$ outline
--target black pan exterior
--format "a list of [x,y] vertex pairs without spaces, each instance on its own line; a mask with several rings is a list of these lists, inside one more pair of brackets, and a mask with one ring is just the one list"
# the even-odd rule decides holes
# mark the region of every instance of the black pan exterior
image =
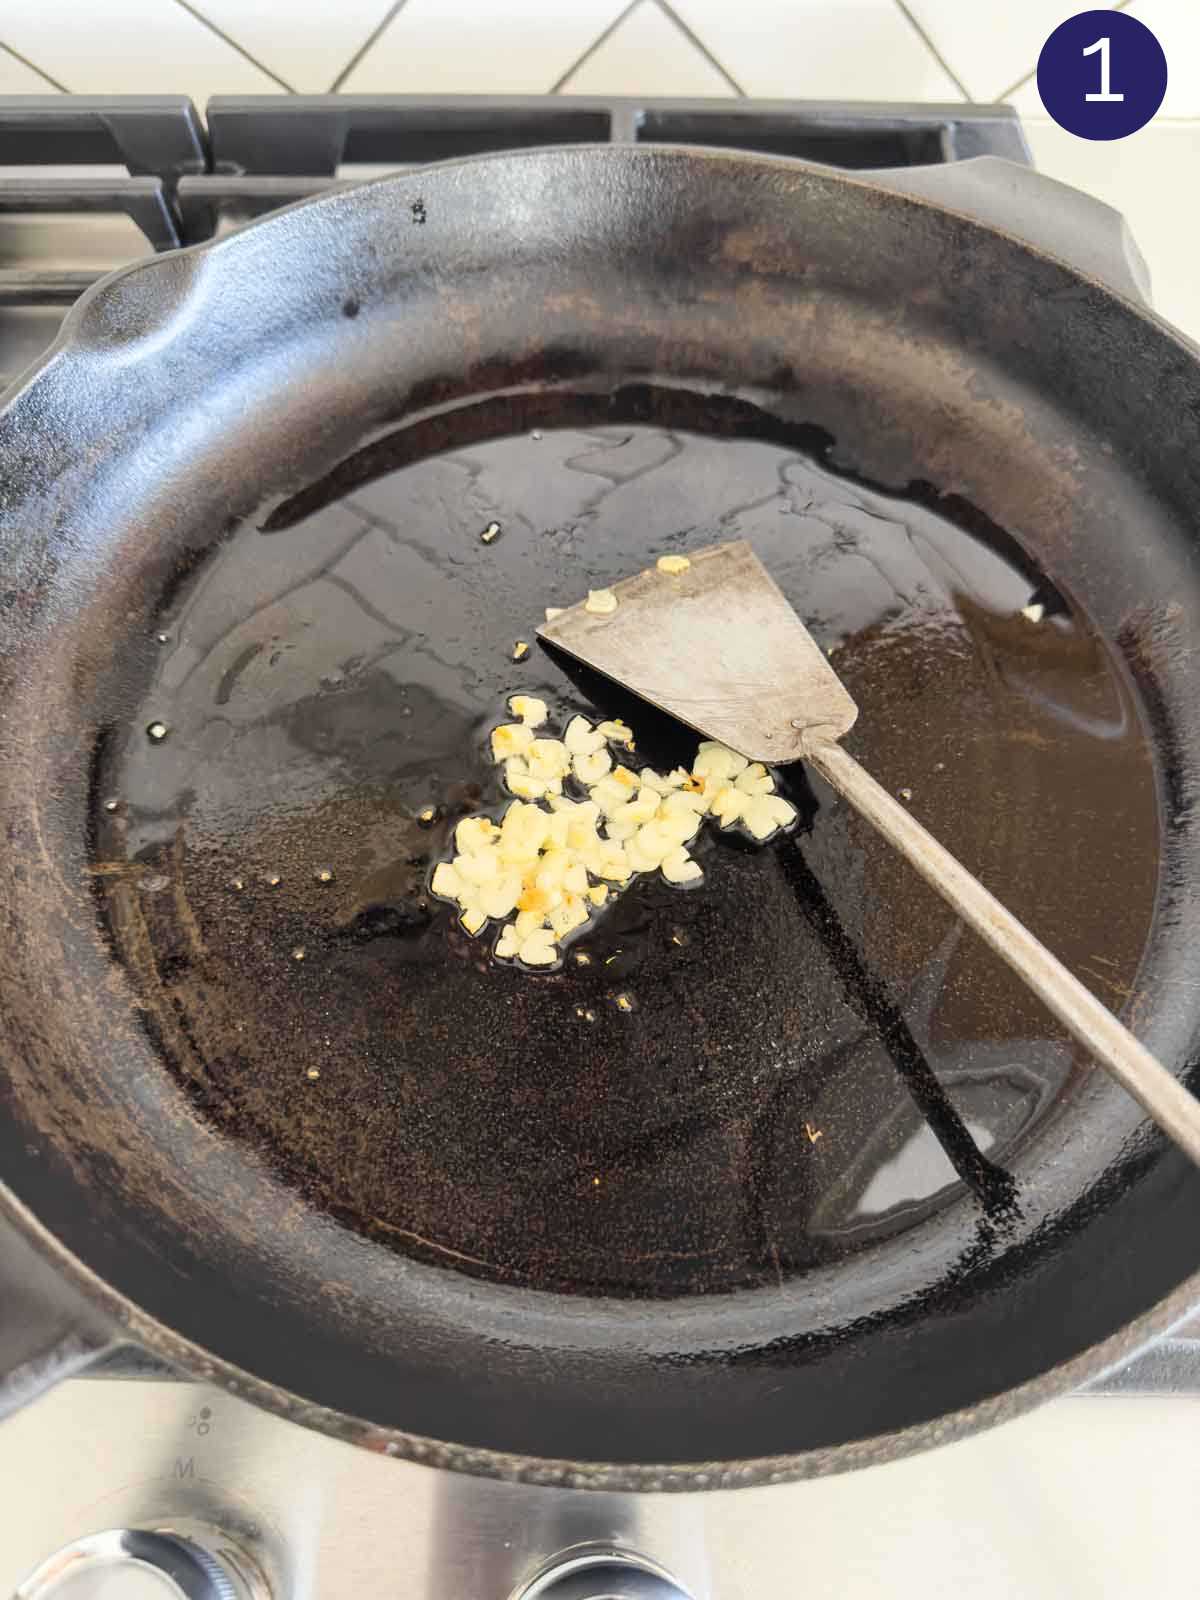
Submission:
[[1200,859],[1194,801],[1200,758],[1199,574],[1200,372],[1194,352],[1153,317],[1005,236],[842,174],[721,153],[581,148],[467,162],[360,187],[279,214],[221,243],[150,262],[97,286],[1,416],[0,811],[11,864],[0,888],[0,1162],[5,1210],[131,1337],[292,1417],[375,1448],[468,1470],[597,1487],[688,1488],[796,1477],[874,1462],[1004,1418],[1112,1363],[1200,1294],[1199,1179],[1113,1087],[1093,1081],[1017,1170],[1022,1212],[1001,1230],[963,1207],[908,1235],[906,1249],[743,1292],[636,1303],[505,1287],[397,1256],[312,1208],[215,1127],[165,1072],[126,973],[99,930],[88,856],[97,771],[113,729],[123,726],[154,641],[131,630],[241,517],[322,477],[402,419],[443,416],[450,446],[454,406],[485,395],[516,395],[510,422],[534,426],[545,394],[602,394],[638,384],[734,392],[786,422],[825,431],[852,469],[882,484],[928,481],[981,507],[1074,596],[1126,662],[1156,743],[1164,847],[1155,922],[1127,1017],[1162,1060],[1187,1073],[1200,1043],[1200,994],[1194,968]]

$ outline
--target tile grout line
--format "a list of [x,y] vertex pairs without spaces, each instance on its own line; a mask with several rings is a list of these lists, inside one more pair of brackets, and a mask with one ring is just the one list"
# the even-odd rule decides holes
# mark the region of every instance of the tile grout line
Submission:
[[746,98],[746,91],[705,43],[678,14],[669,0],[654,0],[660,10],[728,83],[738,97]]
[[555,81],[547,93],[559,94],[577,71],[581,69],[607,41],[624,22],[643,4],[643,0],[631,0],[618,14]]
[[905,0],[895,0],[896,7],[932,56],[956,87],[967,104],[974,104],[973,98],[962,81],[953,70],[930,36],[910,9]]
[[[995,98],[995,103],[1002,103],[1026,85],[1036,74],[1037,68],[1036,63],[1033,67]],[[1105,10],[1119,11],[1126,10],[1133,0],[1117,0],[1116,4],[1100,8]]]
[[296,92],[292,86],[258,59],[200,11],[188,0],[173,0],[176,5],[258,70],[268,77],[287,93],[292,94]]
[[57,92],[64,93],[70,92],[65,85],[57,80],[50,74],[38,66],[11,46],[0,41],[0,50],[40,77]]
[[1036,75],[1036,66],[1026,73],[1014,83],[995,97],[994,103],[1002,104],[1009,100],[1011,96],[1025,86]]
[[383,16],[333,80],[327,92],[331,94],[340,92],[342,84],[358,66],[403,9],[407,0],[394,0]]

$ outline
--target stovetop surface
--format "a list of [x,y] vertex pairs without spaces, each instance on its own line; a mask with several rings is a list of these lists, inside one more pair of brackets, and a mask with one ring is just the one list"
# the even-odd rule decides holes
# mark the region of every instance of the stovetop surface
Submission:
[[768,1594],[844,1600],[886,1596],[983,1600],[1114,1600],[1190,1594],[1195,1582],[1190,1530],[1200,1438],[1200,1398],[1073,1396],[981,1436],[859,1473],[786,1486],[686,1495],[621,1496],[524,1487],[462,1477],[357,1450],[253,1409],[240,1400],[191,1383],[70,1380],[0,1427],[0,1593],[8,1593],[53,1551],[107,1527],[219,1525],[270,1574],[273,1600],[353,1600],[399,1594],[418,1600],[510,1600],[548,1557],[594,1543],[640,1552],[671,1572],[693,1600],[744,1600]]

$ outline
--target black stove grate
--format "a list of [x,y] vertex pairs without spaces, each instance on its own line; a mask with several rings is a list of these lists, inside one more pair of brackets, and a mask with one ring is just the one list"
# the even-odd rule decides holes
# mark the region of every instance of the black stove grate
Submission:
[[[213,98],[203,120],[185,96],[0,96],[0,385],[15,375],[51,341],[64,308],[106,271],[142,254],[204,241],[272,210],[368,174],[460,156],[569,143],[628,142],[704,145],[810,159],[852,169],[940,164],[988,153],[1026,164],[1030,158],[1015,112],[999,106],[557,97],[270,96]],[[98,261],[80,245],[87,219],[126,218],[137,230],[124,254]],[[44,244],[51,220],[57,225],[52,250]],[[37,236],[39,248],[25,252],[22,241]]]
[[[155,250],[203,240],[227,205],[253,215],[326,188],[347,166],[369,165],[401,168],[459,156],[551,145],[609,141],[703,145],[811,159],[853,169],[934,164],[989,153],[1025,163],[1030,160],[1015,112],[999,106],[543,97],[275,96],[213,98],[207,107],[207,127],[184,97],[0,97],[0,164],[4,210],[45,210],[51,199],[81,211],[122,210],[136,220]],[[4,176],[13,167],[125,165],[128,178],[101,180]]]

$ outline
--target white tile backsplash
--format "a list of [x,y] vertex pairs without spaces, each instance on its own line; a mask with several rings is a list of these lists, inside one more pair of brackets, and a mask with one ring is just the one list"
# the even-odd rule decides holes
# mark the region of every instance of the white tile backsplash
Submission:
[[726,77],[654,0],[641,0],[561,87],[564,93],[603,95],[627,95],[703,97],[734,95],[735,91]]
[[[1168,88],[1159,116],[1167,118],[1200,118],[1200,0],[1133,0],[1127,9],[1152,30],[1163,47],[1168,63]],[[1114,55],[1114,72],[1118,64]]]
[[54,85],[9,51],[0,47],[0,94],[44,94],[54,92]]
[[367,41],[392,8],[391,0],[285,0],[191,0],[194,9],[249,52],[256,60],[299,93],[327,93],[338,76]]
[[[1126,9],[1152,29],[1164,49],[1168,65],[1168,84],[1165,98],[1155,120],[1182,118],[1200,118],[1200,0],[1134,0]],[[1011,102],[1023,115],[1048,116],[1038,93],[1035,77],[1031,77],[1011,98]],[[1114,47],[1112,62],[1112,81],[1114,89],[1120,88],[1120,58]]]
[[[907,0],[908,7],[973,99],[987,103],[1004,95],[1023,77],[1034,70],[1043,43],[1053,29],[1068,18],[1089,7],[1089,0],[1004,0],[1002,5],[986,6],[979,0]],[[1105,0],[1090,0],[1090,9],[1105,9]]]
[[408,0],[341,87],[348,92],[544,94],[560,81],[625,7],[622,0],[473,0]]
[[32,0],[26,5],[10,0],[0,8],[0,42],[12,47],[75,93],[189,94],[201,106],[211,93],[260,93],[277,91],[279,86],[209,28],[171,0],[82,0]]
[[893,0],[752,0],[674,0],[673,9],[721,62],[746,94],[771,97],[927,100],[962,100],[961,92]]

